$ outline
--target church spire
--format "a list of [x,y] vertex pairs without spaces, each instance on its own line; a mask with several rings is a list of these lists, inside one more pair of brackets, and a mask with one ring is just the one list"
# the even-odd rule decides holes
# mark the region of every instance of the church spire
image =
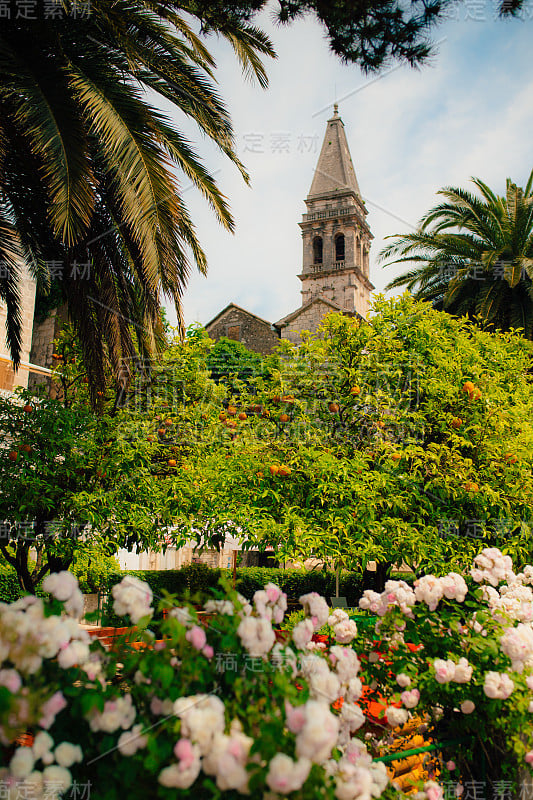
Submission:
[[338,104],[334,103],[334,115],[328,120],[326,131],[314,176],[307,200],[321,199],[324,195],[331,195],[340,196],[346,193],[352,193],[361,196],[347,141],[343,122],[338,113]]

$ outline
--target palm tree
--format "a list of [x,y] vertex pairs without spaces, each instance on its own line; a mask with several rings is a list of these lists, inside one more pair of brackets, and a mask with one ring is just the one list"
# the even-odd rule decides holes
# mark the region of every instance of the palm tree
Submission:
[[[8,342],[14,363],[19,365],[21,344],[20,289],[21,263],[26,262],[46,292],[54,275],[50,264],[63,264],[60,288],[84,351],[93,401],[104,387],[104,361],[108,358],[117,376],[123,359],[153,353],[160,331],[160,306],[163,294],[173,300],[181,317],[181,298],[192,264],[205,273],[206,259],[182,196],[184,178],[203,193],[220,223],[231,232],[234,224],[226,201],[213,178],[168,115],[156,108],[170,104],[174,114],[189,116],[248,180],[246,172],[235,153],[231,120],[214,86],[214,59],[179,10],[179,4],[160,0],[92,0],[87,20],[73,17],[71,0],[62,0],[62,18],[35,23],[16,20],[4,23],[0,35],[0,267],[0,297],[8,308]],[[258,29],[239,21],[218,31],[229,40],[246,73],[267,85],[261,55],[274,56],[269,39]]]
[[438,192],[447,199],[423,216],[415,233],[394,236],[395,242],[385,247],[380,254],[380,260],[392,259],[387,263],[415,262],[417,266],[393,280],[386,288],[391,289],[405,286],[418,298],[431,302],[433,306],[456,315],[465,315],[484,326],[502,330],[521,328],[528,339],[533,337],[533,170],[523,190],[508,178],[505,198],[498,196],[480,179],[472,179],[481,197],[459,188],[449,187]]

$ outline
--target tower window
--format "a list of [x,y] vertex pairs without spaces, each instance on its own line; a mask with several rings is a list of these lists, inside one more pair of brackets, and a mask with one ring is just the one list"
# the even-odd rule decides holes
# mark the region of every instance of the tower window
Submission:
[[323,242],[321,237],[317,236],[313,239],[313,264],[323,264]]
[[335,239],[335,255],[336,261],[345,261],[345,238],[343,234],[338,234]]

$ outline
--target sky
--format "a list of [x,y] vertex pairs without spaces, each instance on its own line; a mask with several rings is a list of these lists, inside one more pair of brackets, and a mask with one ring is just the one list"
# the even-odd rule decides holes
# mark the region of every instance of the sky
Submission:
[[[206,41],[217,62],[216,78],[234,124],[237,152],[251,175],[248,187],[236,169],[187,119],[174,115],[173,123],[189,136],[228,200],[237,227],[233,235],[223,230],[200,194],[183,180],[184,196],[208,259],[208,277],[193,272],[183,299],[185,323],[206,323],[231,301],[273,323],[301,305],[299,274],[302,262],[301,234],[299,227],[328,120],[337,99],[361,191],[369,212],[367,219],[374,237],[371,248],[370,277],[378,293],[402,270],[402,265],[385,268],[377,260],[386,236],[408,232],[437,200],[436,191],[447,185],[467,187],[471,176],[479,176],[498,193],[504,193],[507,176],[523,186],[533,165],[533,63],[531,56],[533,25],[533,0],[529,0],[519,20],[495,20],[496,4],[490,0],[466,0],[454,8],[450,18],[433,32],[437,52],[429,64],[419,69],[395,65],[374,76],[365,76],[357,66],[344,64],[330,52],[325,31],[312,15],[288,26],[276,25],[268,8],[256,21],[269,35],[279,58],[267,61],[268,90],[246,81],[228,44],[212,36]],[[175,322],[175,312],[169,307],[169,319]]]

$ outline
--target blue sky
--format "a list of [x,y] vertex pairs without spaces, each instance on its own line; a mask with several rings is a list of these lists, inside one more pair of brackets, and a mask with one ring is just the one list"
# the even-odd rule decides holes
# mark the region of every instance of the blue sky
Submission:
[[333,102],[337,97],[360,187],[369,210],[368,221],[375,238],[371,250],[371,279],[379,292],[400,271],[398,267],[385,269],[376,261],[385,236],[408,231],[436,200],[436,190],[449,184],[467,187],[470,176],[479,176],[500,193],[508,176],[523,184],[533,166],[533,66],[531,55],[533,24],[533,0],[524,9],[521,20],[495,20],[495,3],[490,0],[468,0],[454,8],[454,17],[435,30],[434,39],[441,42],[431,63],[416,71],[405,65],[376,76],[364,76],[357,67],[344,65],[330,53],[323,29],[311,15],[287,27],[276,26],[267,11],[258,21],[272,38],[279,59],[267,63],[269,87],[266,91],[244,80],[229,45],[212,37],[207,41],[218,63],[217,79],[234,123],[237,150],[252,178],[248,188],[238,173],[188,121],[175,116],[174,122],[191,138],[228,199],[237,225],[234,236],[223,231],[198,192],[187,187],[185,196],[210,264],[207,278],[193,273],[184,300],[185,323],[208,321],[231,300],[272,322],[300,306],[301,238],[299,224]]

